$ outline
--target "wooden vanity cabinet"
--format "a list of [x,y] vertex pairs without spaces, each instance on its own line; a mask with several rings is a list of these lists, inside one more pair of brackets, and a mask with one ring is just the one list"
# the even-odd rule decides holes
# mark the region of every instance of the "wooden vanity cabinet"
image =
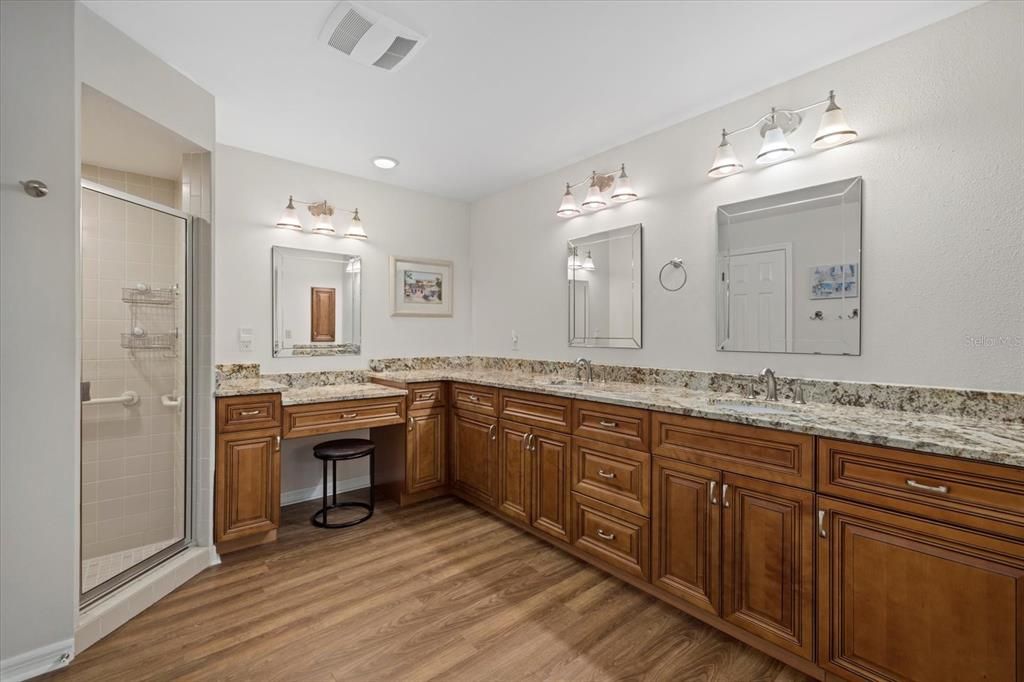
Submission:
[[965,680],[1024,681],[1024,543],[856,504],[819,496],[816,511],[821,517],[818,535],[818,665],[847,680],[918,680],[930,682],[960,682]]
[[565,542],[569,540],[570,497],[569,472],[570,437],[564,434],[502,420],[499,424],[499,461],[498,510],[509,518],[531,526],[553,538]]
[[447,429],[447,411],[443,406],[429,409],[410,410],[407,423],[406,447],[405,495],[415,495],[425,493],[429,491],[443,489],[447,483],[446,471],[448,434]]
[[482,412],[454,409],[452,413],[451,464],[451,488],[459,495],[488,508],[496,508],[498,501],[499,471],[498,462],[498,418]]

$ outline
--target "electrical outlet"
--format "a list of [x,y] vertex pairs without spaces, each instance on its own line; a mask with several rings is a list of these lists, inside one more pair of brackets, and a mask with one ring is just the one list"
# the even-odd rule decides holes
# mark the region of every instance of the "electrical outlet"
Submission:
[[252,352],[254,336],[252,328],[238,328],[238,349],[242,352]]
[[512,350],[517,352],[518,348],[519,338],[517,333],[513,328],[511,337],[512,343]]

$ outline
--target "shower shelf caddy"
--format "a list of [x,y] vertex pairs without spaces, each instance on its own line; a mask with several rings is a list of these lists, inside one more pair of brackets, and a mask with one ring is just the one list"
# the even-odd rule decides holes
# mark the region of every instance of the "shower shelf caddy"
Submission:
[[150,306],[171,307],[176,304],[179,293],[178,284],[165,288],[157,288],[141,283],[136,286],[122,288],[122,301],[128,304],[131,312],[130,319],[131,332],[121,334],[121,347],[130,350],[150,350],[169,351],[168,357],[176,356],[176,344],[179,332],[176,328],[167,333],[147,333],[138,323],[138,313],[137,306]]
[[169,306],[175,303],[178,292],[176,285],[175,287],[154,289],[122,288],[122,301],[129,304],[146,305],[154,305]]
[[137,350],[169,350],[174,348],[176,337],[173,333],[135,335],[131,333],[121,333],[121,347],[126,349]]

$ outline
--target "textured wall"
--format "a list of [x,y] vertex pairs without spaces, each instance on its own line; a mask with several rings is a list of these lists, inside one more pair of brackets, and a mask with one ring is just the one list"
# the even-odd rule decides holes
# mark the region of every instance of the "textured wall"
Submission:
[[[607,363],[745,372],[769,365],[790,376],[1024,391],[1024,191],[1024,3],[992,2],[819,70],[475,203],[471,210],[474,354],[511,355],[511,331],[518,331],[520,357],[569,359],[581,354],[566,344],[565,240],[593,232],[639,222],[645,225],[644,348],[639,350],[587,350],[585,355]],[[715,209],[719,205],[858,175],[864,176],[863,333],[862,356],[846,357],[715,352]],[[749,171],[717,181],[706,178],[721,128],[746,125],[773,106],[796,106],[823,98],[833,88],[862,137],[855,144],[816,154],[808,148],[819,118],[816,111],[792,138],[801,151],[796,160],[762,169],[752,163],[760,137],[739,137],[734,144]],[[642,200],[614,209],[565,221],[553,216],[565,181],[626,162]],[[683,257],[690,281],[682,291],[670,294],[659,287],[656,272],[669,257]]]

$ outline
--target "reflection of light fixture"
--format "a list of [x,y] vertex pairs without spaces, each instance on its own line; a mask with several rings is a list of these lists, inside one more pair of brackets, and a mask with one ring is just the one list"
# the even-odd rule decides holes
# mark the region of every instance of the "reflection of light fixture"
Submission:
[[765,131],[763,144],[755,160],[758,165],[768,165],[786,160],[794,156],[797,151],[789,143],[784,132],[776,122],[776,116],[773,108],[770,125]]
[[843,111],[836,105],[834,91],[830,91],[828,106],[821,119],[817,133],[811,147],[817,149],[826,149],[853,141],[857,136],[857,132],[852,129],[847,122]]
[[566,185],[566,190],[556,215],[567,218],[578,215],[582,212],[577,205],[568,183]]
[[589,249],[586,256],[580,268],[587,271],[595,271],[596,267],[591,255],[591,251]]
[[353,212],[353,216],[350,222],[349,228],[345,232],[344,237],[359,240],[366,240],[367,236],[363,228],[359,214],[358,207]]
[[590,186],[584,200],[581,205],[583,209],[592,210],[597,210],[605,207],[607,204],[602,195],[601,189],[597,179],[597,173],[592,173]]
[[395,168],[399,163],[396,159],[382,156],[373,158],[373,164],[378,168],[388,170]]
[[316,234],[331,235],[337,234],[333,223],[333,214],[338,210],[353,214],[351,222],[343,237],[364,240],[368,239],[362,225],[358,209],[337,209],[325,200],[314,202],[307,202],[296,200],[291,196],[276,226],[284,229],[303,230],[294,203],[306,204],[310,213],[315,219],[314,225],[311,231]]
[[736,156],[728,139],[731,136],[757,128],[764,140],[755,160],[758,165],[768,165],[787,160],[796,155],[796,150],[786,136],[798,129],[803,120],[802,113],[818,106],[827,105],[811,147],[815,149],[827,149],[853,141],[858,135],[847,122],[843,110],[836,105],[834,91],[830,91],[828,98],[797,109],[778,109],[774,108],[749,126],[730,131],[723,129],[721,142],[717,150],[714,162],[708,173],[709,177],[718,178],[741,171],[743,167]]
[[579,270],[583,268],[583,264],[579,261],[577,251],[575,247],[573,247],[570,252],[568,258],[568,268],[571,270]]
[[[620,164],[620,169],[611,171],[593,172],[584,179],[576,183],[566,183],[566,189],[556,215],[565,218],[575,217],[581,213],[580,206],[589,211],[601,210],[609,206],[604,194],[611,189],[611,201],[618,203],[624,203],[632,201],[638,198],[637,192],[633,189],[631,181],[626,172],[624,164]],[[578,207],[572,191],[586,183],[589,187],[584,201]]]
[[616,178],[611,195],[611,199],[616,202],[621,203],[632,201],[637,199],[637,193],[632,189],[631,181],[627,175],[624,164],[621,164],[620,175]]
[[727,140],[725,128],[722,131],[722,140],[717,150],[712,168],[708,171],[708,175],[712,177],[723,177],[742,170],[743,166],[736,157],[731,144]]
[[281,217],[276,224],[277,227],[285,229],[302,230],[302,225],[299,219],[298,214],[294,206],[293,197],[289,196],[289,201],[286,207],[283,211]]

